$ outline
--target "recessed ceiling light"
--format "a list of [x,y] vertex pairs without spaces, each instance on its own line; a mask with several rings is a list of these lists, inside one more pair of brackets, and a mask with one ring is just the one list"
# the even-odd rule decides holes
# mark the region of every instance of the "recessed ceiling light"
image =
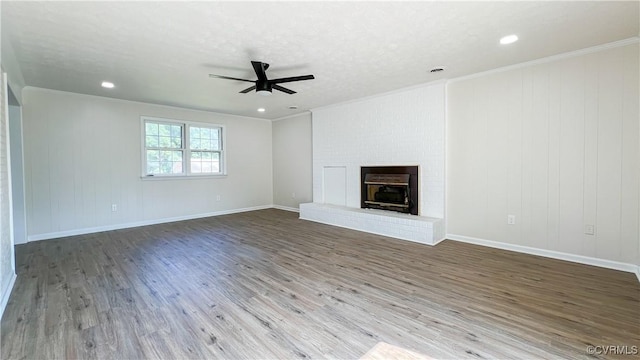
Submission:
[[114,88],[114,84],[112,83],[113,82],[103,81],[101,85],[102,87],[107,88]]
[[505,36],[500,39],[500,44],[507,45],[505,44],[510,44],[515,42],[518,40],[518,36],[514,34],[506,36]]
[[257,111],[260,112],[264,112],[267,110],[264,108],[258,108]]

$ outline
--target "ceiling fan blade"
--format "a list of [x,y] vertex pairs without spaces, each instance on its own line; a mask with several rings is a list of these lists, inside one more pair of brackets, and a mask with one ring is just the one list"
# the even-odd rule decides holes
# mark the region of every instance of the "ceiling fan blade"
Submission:
[[312,75],[306,75],[302,76],[299,76],[283,78],[268,80],[269,84],[274,84],[290,82],[298,81],[315,79],[316,78]]
[[213,74],[209,74],[209,77],[213,78],[217,78],[224,79],[242,81],[255,83],[255,81],[254,80],[250,80],[237,78],[225,76],[217,75]]
[[240,93],[247,93],[251,91],[256,89],[256,88],[255,84],[254,86],[252,86],[239,92]]
[[251,61],[252,65],[257,76],[258,77],[258,81],[266,81],[267,79],[265,71],[268,67],[269,65],[265,63],[255,61]]
[[275,89],[284,92],[288,94],[295,94],[296,92],[287,88],[274,84],[272,85],[272,89]]

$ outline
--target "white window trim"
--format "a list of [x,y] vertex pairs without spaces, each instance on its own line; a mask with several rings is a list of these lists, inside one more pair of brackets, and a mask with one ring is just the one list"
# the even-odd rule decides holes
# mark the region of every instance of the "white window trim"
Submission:
[[[163,118],[148,116],[140,116],[140,128],[141,132],[140,137],[141,141],[140,146],[141,152],[140,157],[141,161],[140,165],[141,173],[142,180],[160,180],[183,179],[222,178],[227,177],[226,148],[226,128],[224,125],[211,123],[187,121],[175,119]],[[175,150],[183,151],[183,166],[184,172],[180,174],[147,174],[146,145],[146,130],[145,121],[183,126],[183,148]],[[191,173],[188,161],[188,156],[191,152],[189,138],[189,132],[188,130],[189,126],[215,128],[220,128],[221,132],[220,144],[221,146],[220,153],[221,171],[215,174],[207,173]]]

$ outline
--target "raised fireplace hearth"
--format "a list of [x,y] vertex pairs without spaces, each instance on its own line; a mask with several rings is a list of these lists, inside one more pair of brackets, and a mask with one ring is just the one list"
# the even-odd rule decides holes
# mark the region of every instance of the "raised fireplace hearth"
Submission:
[[361,208],[365,209],[367,208],[385,210],[415,215],[419,215],[418,202],[418,166],[383,166],[367,167],[363,166],[361,169]]

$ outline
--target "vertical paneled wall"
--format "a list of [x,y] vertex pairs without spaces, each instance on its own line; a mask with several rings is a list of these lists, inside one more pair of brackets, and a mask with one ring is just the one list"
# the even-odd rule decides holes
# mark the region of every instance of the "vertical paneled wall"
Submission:
[[[155,222],[182,217],[190,217],[241,209],[272,206],[272,143],[271,122],[264,120],[199,111],[26,87],[23,92],[23,109],[25,176],[28,235],[30,240],[53,237],[75,232],[89,231]],[[226,154],[228,176],[220,178],[141,179],[141,115],[224,125],[226,132]],[[112,204],[117,204],[117,211],[112,211]]]
[[11,288],[15,275],[15,270],[13,244],[11,229],[11,194],[9,170],[10,169],[9,158],[8,111],[6,74],[0,70],[0,317],[4,310]]
[[[639,117],[638,90],[639,76],[638,47],[637,43],[554,61],[452,82],[448,85],[447,170],[447,213],[449,234],[632,264],[639,263]],[[516,215],[515,225],[507,225],[507,215]],[[594,226],[594,235],[584,233],[588,225]]]

